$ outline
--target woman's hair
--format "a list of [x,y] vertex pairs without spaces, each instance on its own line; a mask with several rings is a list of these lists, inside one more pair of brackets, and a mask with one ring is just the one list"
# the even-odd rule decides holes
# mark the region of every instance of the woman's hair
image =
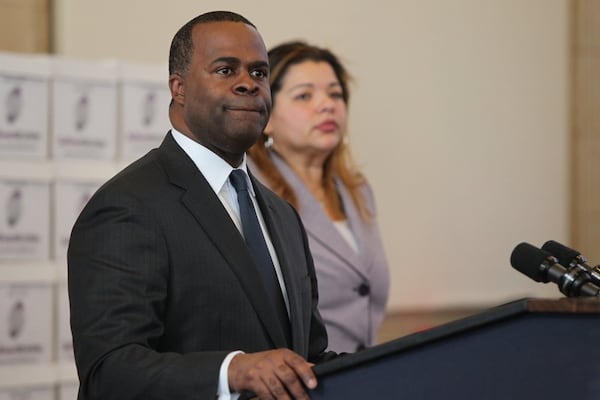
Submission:
[[[316,47],[300,41],[291,41],[272,48],[268,53],[270,66],[270,82],[273,107],[275,106],[277,95],[281,88],[282,82],[290,67],[306,61],[326,62],[332,67],[342,89],[344,102],[348,105],[349,99],[348,84],[350,80],[349,74],[336,56],[327,49]],[[371,216],[366,205],[366,200],[360,188],[365,182],[365,178],[358,170],[353,160],[347,142],[342,139],[326,160],[323,167],[323,185],[327,199],[338,209],[343,209],[334,182],[334,177],[338,177],[347,188],[355,205],[365,221],[370,221]],[[298,204],[295,192],[273,163],[265,144],[268,137],[263,132],[256,144],[249,149],[249,153],[274,192],[298,209]]]

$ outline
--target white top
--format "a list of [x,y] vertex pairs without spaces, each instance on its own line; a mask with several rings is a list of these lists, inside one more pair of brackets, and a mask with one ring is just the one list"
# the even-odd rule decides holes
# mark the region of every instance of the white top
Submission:
[[343,219],[345,220],[333,221],[334,225],[344,239],[354,251],[357,255],[359,251],[358,245],[354,236],[349,226],[347,219]]

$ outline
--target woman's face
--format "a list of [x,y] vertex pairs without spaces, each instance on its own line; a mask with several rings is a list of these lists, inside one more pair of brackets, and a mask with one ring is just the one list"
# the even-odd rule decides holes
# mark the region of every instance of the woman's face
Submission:
[[282,154],[301,153],[310,156],[327,157],[341,141],[346,128],[347,120],[347,108],[343,98],[342,88],[331,66],[326,62],[305,61],[290,67],[283,78],[280,90],[275,94],[274,105],[265,133],[273,137],[273,147]]

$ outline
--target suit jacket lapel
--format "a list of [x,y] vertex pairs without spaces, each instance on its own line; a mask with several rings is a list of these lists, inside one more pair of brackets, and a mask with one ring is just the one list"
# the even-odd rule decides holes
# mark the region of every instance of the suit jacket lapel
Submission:
[[292,335],[292,348],[297,351],[304,348],[304,336],[300,333],[305,331],[302,319],[302,308],[308,306],[301,303],[301,296],[297,289],[301,287],[301,283],[297,281],[298,277],[296,272],[293,267],[293,262],[288,258],[283,239],[285,236],[284,232],[286,228],[282,223],[283,219],[278,213],[276,209],[265,195],[263,190],[268,190],[259,183],[254,176],[250,173],[250,177],[254,187],[258,203],[261,208],[264,220],[270,235],[271,240],[275,249],[286,288],[289,307],[291,329]]
[[275,317],[275,311],[270,302],[261,280],[257,267],[252,260],[243,238],[219,199],[195,165],[169,134],[159,149],[163,152],[163,163],[172,183],[186,190],[182,198],[182,202],[198,222],[207,235],[238,278],[246,294],[276,347],[286,347],[286,342],[284,334]]
[[365,277],[364,265],[359,256],[365,252],[359,235],[359,231],[355,229],[361,223],[355,219],[360,217],[350,210],[354,209],[349,194],[341,184],[337,184],[341,197],[342,203],[345,209],[349,224],[355,236],[359,251],[358,256],[355,252],[341,235],[319,203],[285,161],[275,153],[272,153],[272,157],[275,164],[281,172],[284,177],[291,185],[294,189],[296,193],[299,205],[300,212],[305,228],[312,239],[317,241],[332,252],[350,268],[360,275]]

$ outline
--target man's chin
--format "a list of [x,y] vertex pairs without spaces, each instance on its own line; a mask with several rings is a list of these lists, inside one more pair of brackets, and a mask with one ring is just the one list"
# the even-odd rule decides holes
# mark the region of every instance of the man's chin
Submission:
[[262,131],[257,131],[255,127],[254,129],[250,130],[240,130],[230,136],[230,148],[233,153],[243,153],[245,152],[256,143]]
[[243,138],[245,139],[243,145],[245,148],[244,152],[254,145],[260,136],[260,131],[258,134],[254,135],[254,134],[246,136]]

